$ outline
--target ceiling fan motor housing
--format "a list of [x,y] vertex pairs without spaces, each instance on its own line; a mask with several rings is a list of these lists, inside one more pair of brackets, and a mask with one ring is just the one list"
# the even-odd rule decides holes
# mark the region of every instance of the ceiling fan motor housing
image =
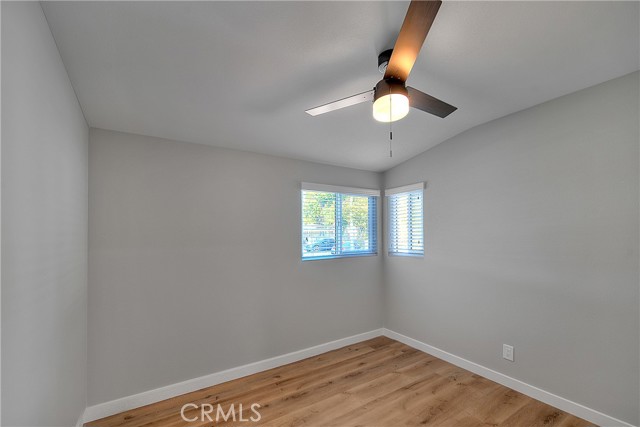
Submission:
[[404,82],[396,79],[382,79],[376,84],[375,89],[374,98],[374,102],[381,97],[386,95],[395,94],[402,94],[408,98],[409,96]]

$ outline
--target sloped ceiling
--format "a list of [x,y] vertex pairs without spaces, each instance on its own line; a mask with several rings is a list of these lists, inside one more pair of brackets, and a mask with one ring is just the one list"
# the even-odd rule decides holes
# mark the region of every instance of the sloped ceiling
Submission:
[[409,2],[42,2],[45,14],[90,126],[378,171],[385,170],[473,126],[639,69],[639,2],[466,2],[448,1],[444,3],[407,83],[460,108],[445,120],[412,110],[407,118],[394,124],[394,157],[389,157],[388,125],[373,121],[368,103],[313,118],[304,113],[304,109],[370,89],[381,78],[376,65],[378,53],[393,46]]

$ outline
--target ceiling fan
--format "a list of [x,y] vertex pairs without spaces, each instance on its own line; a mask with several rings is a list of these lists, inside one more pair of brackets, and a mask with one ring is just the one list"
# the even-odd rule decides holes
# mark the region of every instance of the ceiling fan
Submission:
[[412,0],[410,4],[394,48],[381,53],[378,58],[378,64],[380,72],[385,73],[383,79],[378,82],[374,89],[307,110],[306,113],[314,116],[369,101],[373,101],[373,116],[377,121],[386,122],[392,122],[404,118],[412,107],[443,118],[454,112],[457,108],[416,89],[406,86],[406,82],[442,2],[438,0]]

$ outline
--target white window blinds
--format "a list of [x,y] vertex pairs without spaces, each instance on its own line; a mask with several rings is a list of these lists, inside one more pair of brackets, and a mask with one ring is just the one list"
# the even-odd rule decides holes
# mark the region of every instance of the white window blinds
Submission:
[[327,186],[316,184],[302,183],[302,260],[367,255],[377,254],[377,201],[379,194],[378,190],[359,189],[344,187]]
[[388,244],[388,253],[391,255],[414,255],[419,256],[424,254],[424,232],[423,193],[424,183],[419,183],[394,189],[390,189],[385,192],[388,202],[389,231]]

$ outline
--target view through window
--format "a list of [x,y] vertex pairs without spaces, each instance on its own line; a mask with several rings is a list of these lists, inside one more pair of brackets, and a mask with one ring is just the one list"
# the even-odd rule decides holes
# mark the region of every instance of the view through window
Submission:
[[302,189],[302,259],[367,255],[377,253],[377,196],[362,194],[352,194],[329,191],[308,190]]

